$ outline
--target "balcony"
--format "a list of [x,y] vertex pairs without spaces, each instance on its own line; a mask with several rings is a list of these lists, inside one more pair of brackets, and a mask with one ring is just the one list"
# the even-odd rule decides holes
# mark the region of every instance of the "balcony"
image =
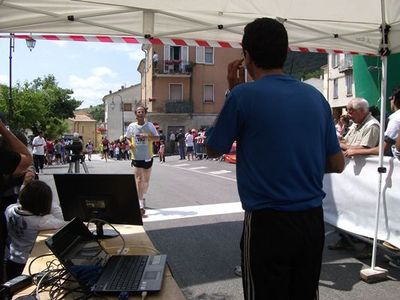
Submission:
[[352,69],[353,65],[352,57],[345,57],[345,59],[340,60],[338,67],[338,70],[341,74],[342,73],[353,70]]
[[153,70],[155,75],[189,75],[192,73],[193,63],[188,61],[176,60],[160,60],[157,64],[157,65]]
[[166,104],[165,105],[165,112],[168,113],[192,113],[193,111],[193,106],[191,102],[183,100],[167,100]]

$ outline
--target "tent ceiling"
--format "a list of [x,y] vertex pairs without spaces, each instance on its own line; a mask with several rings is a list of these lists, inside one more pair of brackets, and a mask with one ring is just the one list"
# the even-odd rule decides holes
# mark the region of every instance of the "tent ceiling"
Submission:
[[[240,42],[244,25],[259,17],[277,18],[283,21],[289,33],[289,42],[292,47],[302,47],[310,49],[324,49],[379,54],[381,38],[380,27],[384,15],[385,23],[391,26],[389,36],[391,52],[400,52],[400,1],[396,0],[303,0],[299,1],[287,0],[205,0],[199,1],[179,0],[50,0],[0,0],[0,33],[65,34],[72,34],[145,37],[192,39],[215,41]],[[380,9],[384,7],[383,15]]]

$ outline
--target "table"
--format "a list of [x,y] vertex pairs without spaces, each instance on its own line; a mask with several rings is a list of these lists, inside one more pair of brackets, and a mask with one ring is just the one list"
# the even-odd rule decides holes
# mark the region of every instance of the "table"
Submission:
[[[122,225],[114,225],[124,238],[125,244],[126,254],[140,255],[147,254],[154,254],[158,253],[142,226]],[[164,275],[163,285],[159,293],[148,294],[146,299],[161,299],[165,300],[172,299],[177,300],[182,299],[182,300],[186,299],[174,279],[167,265]],[[38,236],[34,247],[23,273],[25,274],[29,274],[29,270],[28,270],[30,262],[39,256],[47,253],[51,253],[45,244],[44,241],[54,233],[54,229],[47,231],[42,231]],[[117,238],[106,239],[101,242],[103,246],[109,253],[114,254],[122,247],[122,241],[120,237],[115,237]],[[42,271],[45,268],[46,262],[53,260],[55,256],[46,256],[37,259],[31,266],[31,272],[34,273]],[[13,299],[31,293],[35,288],[35,286],[31,286],[13,296]],[[40,300],[50,299],[49,294],[44,292],[40,294]],[[128,299],[141,299],[141,296],[132,296]],[[67,297],[64,299],[73,299],[72,295],[71,297]],[[117,297],[106,297],[112,299]],[[102,297],[98,299],[106,299]],[[97,299],[94,297],[90,299]]]

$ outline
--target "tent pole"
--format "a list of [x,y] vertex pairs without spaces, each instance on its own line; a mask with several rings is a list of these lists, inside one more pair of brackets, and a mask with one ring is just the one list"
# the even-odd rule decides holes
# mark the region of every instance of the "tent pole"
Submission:
[[378,187],[378,197],[376,205],[375,224],[375,230],[373,244],[371,263],[371,267],[368,269],[364,269],[359,272],[362,279],[369,283],[380,281],[386,279],[388,272],[387,270],[376,266],[376,259],[380,210],[380,204],[383,192],[382,181],[383,174],[386,173],[386,169],[383,165],[384,149],[384,134],[385,130],[386,108],[387,70],[387,59],[390,52],[388,39],[390,28],[386,23],[385,11],[386,13],[385,4],[385,0],[381,0],[381,15],[382,23],[380,28],[381,32],[381,47],[379,51],[382,63],[381,64],[381,93],[380,98],[381,102],[380,119],[379,153],[379,165],[377,170],[379,174]]
[[375,269],[376,265],[376,259],[378,232],[379,223],[380,205],[382,197],[382,180],[383,174],[387,170],[383,167],[384,147],[384,139],[386,112],[386,97],[387,75],[387,56],[381,56],[382,64],[381,73],[382,71],[381,84],[381,103],[380,120],[381,126],[380,126],[379,149],[379,162],[378,171],[379,175],[378,192],[378,200],[376,205],[375,226],[375,232],[373,244],[373,248],[371,266],[372,269]]
[[386,100],[387,67],[387,58],[386,54],[381,56],[382,64],[381,95],[380,127],[379,148],[379,165],[377,170],[379,174],[378,191],[378,197],[376,205],[375,224],[375,231],[374,236],[371,263],[371,267],[360,271],[360,278],[369,283],[373,283],[379,281],[385,280],[387,277],[388,271],[385,269],[376,266],[377,243],[378,239],[379,218],[380,214],[380,204],[383,192],[382,181],[383,174],[386,173],[386,169],[383,165],[384,147],[385,116]]

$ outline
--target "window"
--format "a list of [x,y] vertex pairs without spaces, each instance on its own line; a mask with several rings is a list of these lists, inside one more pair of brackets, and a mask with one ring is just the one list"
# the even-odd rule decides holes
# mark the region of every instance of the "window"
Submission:
[[331,60],[332,68],[334,68],[338,67],[339,61],[339,55],[337,54],[331,54]]
[[196,61],[197,63],[214,64],[214,48],[210,47],[196,47]]
[[170,84],[169,87],[169,99],[172,100],[182,100],[183,90],[182,92],[183,88],[182,84]]
[[351,67],[353,64],[352,58],[352,54],[345,54],[344,58],[344,62],[345,66]]
[[353,95],[352,91],[353,79],[353,75],[351,74],[346,74],[346,78],[345,76],[346,82],[346,94],[347,96],[351,96]]
[[205,63],[209,64],[213,64],[214,62],[214,52],[212,47],[205,47]]
[[338,98],[338,79],[334,79],[333,82],[333,98],[336,99]]
[[204,85],[203,88],[203,97],[204,95],[203,101],[208,103],[212,102],[210,103],[214,102],[214,85]]
[[132,111],[132,103],[123,103],[123,111]]

